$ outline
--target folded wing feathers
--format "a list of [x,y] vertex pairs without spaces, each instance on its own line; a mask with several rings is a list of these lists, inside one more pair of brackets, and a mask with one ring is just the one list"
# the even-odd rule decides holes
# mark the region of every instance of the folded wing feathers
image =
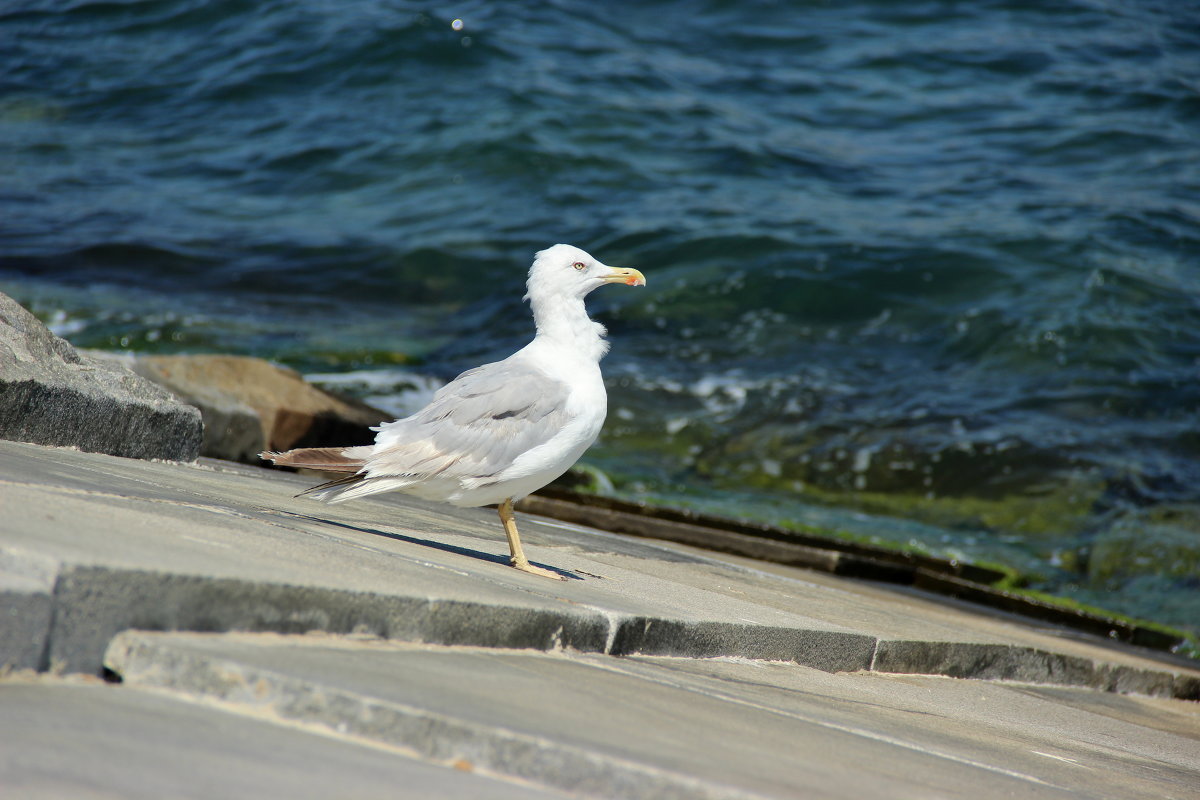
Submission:
[[300,493],[336,503],[381,491],[392,491],[440,477],[474,487],[486,483],[513,463],[517,456],[552,439],[569,420],[563,406],[570,387],[529,365],[509,360],[471,369],[440,389],[431,403],[415,415],[372,428],[378,432],[375,446],[308,448],[259,454],[278,465],[351,473]]
[[[378,426],[377,446],[366,468],[371,478],[397,476],[421,480],[441,476],[472,482],[495,475],[511,465],[516,456],[550,440],[568,420],[563,408],[569,387],[534,368],[511,360],[472,369],[440,389],[432,403],[411,417]],[[495,369],[505,363],[504,370]]]

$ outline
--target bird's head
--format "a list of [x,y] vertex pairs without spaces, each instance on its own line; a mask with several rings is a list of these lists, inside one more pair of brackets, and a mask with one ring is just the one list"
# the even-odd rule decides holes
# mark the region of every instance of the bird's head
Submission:
[[645,286],[645,278],[637,269],[612,267],[605,265],[580,248],[565,244],[557,244],[537,253],[529,272],[526,299],[534,300],[553,296],[582,298],[596,288],[609,283],[620,283],[632,286]]

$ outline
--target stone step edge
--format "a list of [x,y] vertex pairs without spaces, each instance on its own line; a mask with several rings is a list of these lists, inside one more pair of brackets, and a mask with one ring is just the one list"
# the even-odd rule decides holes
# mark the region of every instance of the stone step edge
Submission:
[[625,535],[669,541],[773,563],[806,568],[837,575],[908,586],[1095,635],[1173,654],[1187,639],[1184,633],[1145,622],[1120,618],[1108,613],[1071,606],[1003,589],[1000,582],[1009,575],[1001,571],[972,564],[784,529],[764,523],[745,522],[681,509],[645,505],[624,500],[552,488],[521,500],[517,510]]
[[697,621],[625,615],[585,606],[568,611],[254,581],[96,566],[63,566],[45,590],[19,591],[0,589],[0,657],[12,653],[28,660],[0,664],[4,668],[100,674],[105,648],[121,631],[244,632],[363,634],[401,641],[550,651],[564,649],[613,655],[650,655],[699,658],[730,657],[791,662],[829,672],[868,670],[1082,687],[1200,701],[1200,677],[1161,669],[1144,669],[1011,644],[886,639],[848,631],[778,627],[716,621]]
[[162,690],[223,707],[228,711],[316,728],[338,736],[384,744],[419,759],[489,776],[531,783],[581,796],[652,797],[673,800],[750,800],[758,795],[611,755],[591,751],[555,740],[470,721],[426,709],[376,698],[244,664],[233,659],[211,657],[165,644],[151,635],[128,631],[116,635],[107,650],[104,662],[130,686]]

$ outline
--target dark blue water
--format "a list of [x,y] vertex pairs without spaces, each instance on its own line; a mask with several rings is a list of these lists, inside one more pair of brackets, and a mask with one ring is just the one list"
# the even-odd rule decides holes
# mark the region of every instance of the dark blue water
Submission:
[[11,0],[0,7],[0,285],[80,346],[162,352],[230,351],[270,357],[399,410],[460,369],[507,354],[530,336],[522,280],[533,251],[562,240],[647,273],[646,291],[611,287],[594,295],[593,311],[611,330],[609,425],[587,460],[607,473],[619,496],[685,504],[1018,567],[1035,587],[1200,632],[1200,6],[1192,2],[484,3],[167,1],[70,3]]

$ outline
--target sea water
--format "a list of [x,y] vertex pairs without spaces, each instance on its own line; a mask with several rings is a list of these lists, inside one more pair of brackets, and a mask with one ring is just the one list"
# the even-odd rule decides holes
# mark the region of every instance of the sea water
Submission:
[[0,7],[0,286],[77,345],[144,352],[230,352],[270,357],[401,414],[458,371],[511,353],[532,333],[522,283],[534,251],[562,240],[646,273],[648,288],[604,287],[589,304],[611,333],[609,424],[586,460],[606,473],[619,494],[1017,567],[1034,587],[1200,632],[1200,7],[1190,2],[892,2],[416,3],[379,0],[9,2]]

